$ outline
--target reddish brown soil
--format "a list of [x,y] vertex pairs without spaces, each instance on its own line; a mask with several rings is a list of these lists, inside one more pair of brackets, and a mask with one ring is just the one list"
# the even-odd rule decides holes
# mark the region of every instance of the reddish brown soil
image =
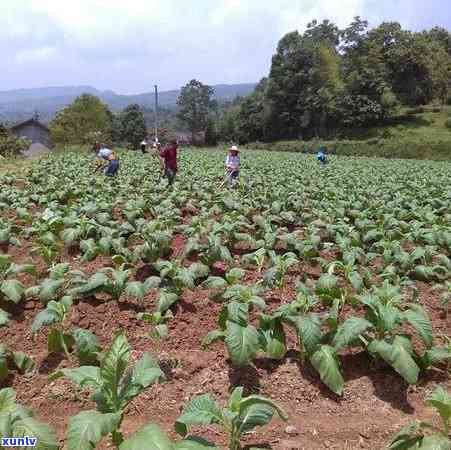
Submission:
[[[158,358],[167,378],[164,383],[153,386],[134,400],[126,411],[123,428],[127,436],[150,421],[158,423],[175,438],[173,425],[185,403],[197,394],[210,393],[223,403],[235,385],[242,385],[247,393],[257,393],[268,396],[278,403],[290,416],[287,424],[277,420],[245,437],[245,444],[266,444],[277,450],[300,449],[310,450],[321,449],[383,449],[392,434],[412,418],[429,419],[433,413],[424,406],[423,399],[438,383],[451,388],[449,374],[439,370],[429,371],[417,386],[409,387],[390,369],[373,363],[364,353],[347,352],[342,357],[342,369],[347,384],[342,398],[334,395],[321,383],[317,374],[308,364],[300,364],[295,352],[296,338],[289,333],[288,342],[291,349],[283,361],[275,362],[263,358],[257,359],[253,367],[238,370],[231,366],[223,343],[215,343],[206,351],[201,350],[201,341],[208,332],[216,328],[220,305],[208,299],[208,291],[200,289],[193,292],[186,291],[177,306],[174,319],[169,322],[169,336],[160,342],[149,338],[149,325],[136,319],[137,312],[153,308],[157,292],[149,293],[142,305],[126,298],[118,302],[110,301],[101,296],[74,305],[67,326],[88,328],[98,336],[104,348],[109,345],[116,329],[124,329],[133,349],[132,358],[137,360],[145,350]],[[18,306],[7,304],[0,306],[11,312],[14,318],[8,327],[0,329],[0,340],[12,350],[24,351],[36,361],[36,369],[30,375],[21,375],[13,370],[3,385],[14,387],[21,403],[33,409],[42,420],[54,425],[62,444],[69,417],[83,410],[94,408],[88,394],[62,378],[50,383],[47,376],[58,368],[76,366],[76,360],[68,360],[62,355],[48,355],[46,349],[47,330],[43,329],[33,338],[31,334],[32,321],[42,306],[36,299]],[[295,298],[295,281],[300,278],[318,279],[322,269],[302,263],[290,270],[288,279],[283,289],[269,291],[264,295],[270,311]],[[435,335],[449,336],[451,328],[440,308],[439,300],[428,284],[418,282],[421,302],[432,316]],[[61,260],[70,261],[73,269],[80,267],[89,275],[112,262],[109,257],[98,257],[95,261],[82,264],[71,254],[64,252]],[[29,255],[32,245],[25,242],[23,248],[9,247],[8,252],[17,263],[34,260],[41,274],[45,273],[45,263],[38,257]],[[213,426],[193,430],[226,449],[226,436]],[[182,235],[176,235],[172,244],[173,257],[180,256],[186,240]],[[261,278],[256,269],[248,269],[244,281],[247,285]],[[149,274],[145,265],[136,270],[136,279],[145,279]],[[297,431],[296,435],[286,434],[286,425],[292,425]],[[34,281],[32,277],[25,275],[20,280],[28,286]],[[216,264],[214,271],[222,275],[227,267]],[[98,448],[105,449],[112,446],[106,438]]]

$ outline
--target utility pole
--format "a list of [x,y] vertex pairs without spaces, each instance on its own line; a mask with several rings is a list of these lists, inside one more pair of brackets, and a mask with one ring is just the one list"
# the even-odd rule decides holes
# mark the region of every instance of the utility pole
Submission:
[[158,143],[158,89],[157,85],[154,85],[155,91],[155,101],[154,105],[155,123],[155,143]]

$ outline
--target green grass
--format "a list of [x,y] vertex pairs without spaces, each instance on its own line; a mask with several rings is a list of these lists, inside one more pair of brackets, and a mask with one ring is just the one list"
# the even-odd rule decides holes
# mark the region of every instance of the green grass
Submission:
[[451,129],[446,126],[447,121],[451,119],[451,107],[447,106],[440,110],[436,107],[425,107],[423,113],[413,114],[414,110],[404,110],[387,125],[353,130],[346,136],[332,140],[290,141],[281,141],[273,143],[266,143],[250,144],[245,147],[256,149],[309,153],[315,151],[319,145],[324,145],[330,150],[335,150],[337,155],[394,158],[445,160],[451,160]]

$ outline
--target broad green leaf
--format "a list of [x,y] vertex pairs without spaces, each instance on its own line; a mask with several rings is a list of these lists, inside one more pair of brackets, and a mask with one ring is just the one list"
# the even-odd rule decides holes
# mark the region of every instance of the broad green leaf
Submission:
[[145,280],[144,284],[146,291],[149,291],[151,289],[157,288],[159,287],[161,282],[161,278],[160,277],[152,276]]
[[248,317],[249,305],[242,303],[234,302],[230,302],[227,306],[227,319],[237,324],[242,326],[246,326],[248,321]]
[[262,403],[254,403],[242,408],[240,416],[242,423],[240,427],[243,433],[249,432],[254,428],[258,426],[263,426],[269,423],[273,417],[274,413],[274,409],[272,406]]
[[446,437],[441,434],[435,434],[429,435],[424,437],[421,443],[417,450],[451,450],[451,439]]
[[144,284],[138,281],[135,281],[127,283],[125,291],[129,296],[136,298],[139,300],[143,300],[147,292],[147,290]]
[[34,369],[35,363],[33,360],[24,353],[19,351],[20,352],[12,352],[12,356],[14,363],[21,373],[26,373]]
[[429,317],[423,307],[417,304],[411,304],[408,309],[404,311],[403,316],[410,324],[419,334],[427,347],[431,347],[433,342],[433,334],[432,325]]
[[2,309],[0,309],[0,327],[2,326],[6,326],[9,324],[10,314]]
[[55,431],[53,429],[50,425],[43,423],[31,416],[21,416],[20,420],[14,420],[12,426],[12,431],[15,437],[23,437],[27,436],[37,438],[37,444],[34,448],[41,450],[58,450],[59,448],[58,442]]
[[239,366],[244,366],[249,365],[256,355],[259,349],[259,336],[257,330],[252,325],[244,326],[239,325],[235,322],[227,321],[225,343],[233,363]]
[[56,280],[62,279],[67,272],[69,271],[70,267],[71,266],[67,263],[60,263],[56,265],[50,270],[49,274],[51,279]]
[[428,396],[426,400],[426,404],[434,407],[439,413],[444,423],[449,423],[451,416],[451,395],[440,386],[432,393],[432,394]]
[[222,413],[221,409],[214,399],[209,394],[205,394],[196,397],[187,404],[184,408],[181,416],[177,420],[175,424],[175,428],[176,432],[184,437],[187,433],[189,425],[205,425],[222,423]]
[[416,384],[418,380],[419,369],[412,357],[411,353],[407,350],[405,343],[399,336],[396,336],[392,344],[385,341],[377,340],[373,340],[368,347],[369,353],[377,354],[390,365],[410,384]]
[[48,349],[49,353],[58,353],[63,351],[68,352],[71,347],[73,343],[73,339],[71,335],[66,334],[56,328],[52,328],[49,333],[47,343],[48,341]]
[[426,369],[432,366],[434,366],[443,362],[451,360],[451,348],[447,346],[441,347],[433,347],[425,352],[421,359],[422,363],[422,366]]
[[372,324],[368,321],[362,318],[358,317],[351,317],[339,326],[333,340],[333,345],[336,352],[342,350],[350,344],[351,344],[363,333],[370,328],[372,328]]
[[203,286],[208,289],[221,289],[226,288],[227,284],[226,280],[220,277],[215,276],[211,276],[206,280],[204,281]]
[[143,450],[147,449],[160,450],[175,450],[175,447],[167,435],[162,431],[160,427],[154,424],[149,424],[137,432],[127,439],[119,446],[119,450]]
[[91,366],[82,366],[77,368],[71,369],[62,369],[58,371],[53,373],[49,378],[50,382],[61,377],[65,377],[73,382],[83,388],[88,387],[98,388],[101,382],[100,373],[99,367]]
[[169,309],[174,303],[178,301],[178,297],[179,298],[177,294],[164,291],[160,291],[160,293],[158,301],[156,310],[161,313],[163,313]]
[[118,388],[120,384],[120,381],[125,372],[130,356],[130,352],[131,350],[124,333],[117,334],[110,348],[106,353],[101,363],[100,374],[103,381],[111,392],[115,392]]
[[38,330],[44,326],[48,326],[59,322],[60,317],[59,317],[57,312],[54,310],[46,308],[38,313],[35,317],[32,326],[32,333],[36,333]]
[[160,368],[158,361],[154,358],[148,353],[144,353],[140,360],[138,360],[133,369],[131,381],[135,384],[145,388],[149,386],[158,380],[164,378],[164,374]]
[[415,422],[411,422],[402,428],[399,432],[395,434],[387,448],[391,450],[411,450],[418,449],[418,443],[421,442],[421,435],[417,434],[420,429],[418,422],[414,421]]
[[16,394],[13,388],[2,388],[4,389],[0,389],[0,414],[5,414],[11,412],[13,412],[16,408]]
[[119,413],[115,414],[104,414],[91,410],[89,411],[83,411],[75,416],[71,417],[66,434],[66,439],[68,447],[68,450],[93,450],[103,437],[115,430],[118,426],[120,422],[121,416]]
[[310,314],[310,315],[296,318],[295,323],[299,339],[301,343],[304,347],[306,352],[310,355],[314,353],[320,343],[322,338],[321,325],[320,319],[316,315]]
[[313,366],[318,372],[322,381],[334,392],[339,395],[342,395],[344,385],[344,381],[340,371],[338,359],[333,348],[327,345],[323,345],[311,356],[310,360]]
[[260,321],[259,335],[262,343],[262,347],[270,359],[281,359],[285,356],[286,350],[286,338],[283,326],[280,318],[272,318],[268,316],[261,316]]
[[19,303],[24,296],[25,288],[21,282],[17,280],[5,280],[1,285],[1,291],[7,299],[15,303]]
[[57,300],[58,291],[61,287],[63,285],[64,281],[60,279],[46,279],[41,283],[41,287],[40,291],[39,296],[40,301],[45,304],[52,300]]
[[212,331],[211,331],[206,335],[202,341],[202,347],[205,348],[207,347],[214,342],[218,340],[222,340],[225,339],[225,332],[221,330],[214,330]]
[[76,351],[78,360],[79,360],[80,364],[94,364],[97,360],[97,356],[101,349],[98,339],[91,331],[85,329],[77,328],[72,333],[72,337],[74,338]]

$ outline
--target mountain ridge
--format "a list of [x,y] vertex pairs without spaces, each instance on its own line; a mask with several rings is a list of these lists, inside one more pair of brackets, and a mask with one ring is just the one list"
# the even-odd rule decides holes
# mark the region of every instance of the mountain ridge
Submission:
[[[154,92],[127,95],[117,93],[111,90],[102,90],[86,85],[78,86],[51,86],[39,88],[29,88],[0,91],[0,120],[16,121],[28,118],[37,110],[44,121],[50,120],[56,112],[69,104],[79,95],[86,93],[98,96],[103,101],[114,111],[118,111],[130,104],[135,103],[147,108],[153,108],[154,100]],[[257,83],[239,83],[237,84],[218,84],[212,86],[215,91],[214,97],[220,101],[229,101],[239,96],[249,95],[254,89]],[[159,92],[158,99],[160,107],[174,108],[181,89],[174,89]]]

